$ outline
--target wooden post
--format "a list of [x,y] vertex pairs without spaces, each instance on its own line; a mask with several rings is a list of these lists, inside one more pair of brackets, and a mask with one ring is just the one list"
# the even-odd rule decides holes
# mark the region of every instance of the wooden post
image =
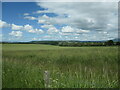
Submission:
[[45,88],[49,88],[50,86],[50,75],[49,71],[45,71],[44,74],[44,78]]

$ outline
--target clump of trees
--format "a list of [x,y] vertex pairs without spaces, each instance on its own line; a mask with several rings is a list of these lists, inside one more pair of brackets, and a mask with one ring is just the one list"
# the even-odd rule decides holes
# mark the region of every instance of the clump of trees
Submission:
[[113,40],[108,40],[110,41],[102,42],[68,42],[70,41],[66,42],[68,41],[59,42],[59,44],[57,45],[62,46],[71,46],[75,47],[86,46],[109,46],[120,45],[120,42],[113,42]]
[[110,41],[105,42],[105,45],[110,46],[114,45],[114,44],[113,40],[108,40]]

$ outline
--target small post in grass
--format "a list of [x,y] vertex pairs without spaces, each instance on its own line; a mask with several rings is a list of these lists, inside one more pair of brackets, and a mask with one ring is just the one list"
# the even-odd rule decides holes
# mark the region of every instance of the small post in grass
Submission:
[[50,86],[50,75],[49,71],[45,71],[44,74],[44,76],[45,88],[49,88]]

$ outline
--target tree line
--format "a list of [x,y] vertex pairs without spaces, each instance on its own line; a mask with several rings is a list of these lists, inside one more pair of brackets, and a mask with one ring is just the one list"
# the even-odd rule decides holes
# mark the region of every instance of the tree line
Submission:
[[75,47],[80,46],[113,46],[120,45],[120,42],[114,42],[113,40],[109,40],[105,42],[71,42],[67,41],[69,42],[63,41],[65,42],[59,42],[59,44],[57,45],[62,46],[71,46]]
[[44,44],[51,45],[64,46],[78,47],[83,46],[116,46],[120,45],[120,41],[116,42],[112,41],[114,40],[109,40],[107,41],[95,41],[97,42],[91,41],[38,41],[24,42],[1,42],[4,44]]

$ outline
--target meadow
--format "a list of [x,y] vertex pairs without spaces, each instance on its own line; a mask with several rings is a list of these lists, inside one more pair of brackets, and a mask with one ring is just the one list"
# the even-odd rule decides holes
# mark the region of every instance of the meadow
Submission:
[[[3,44],[2,47],[2,63],[3,67],[2,72],[2,82],[3,88],[118,88],[118,48],[117,46],[105,47],[106,46],[98,47],[63,47],[50,45],[34,44]],[[46,76],[47,73],[47,78]]]

